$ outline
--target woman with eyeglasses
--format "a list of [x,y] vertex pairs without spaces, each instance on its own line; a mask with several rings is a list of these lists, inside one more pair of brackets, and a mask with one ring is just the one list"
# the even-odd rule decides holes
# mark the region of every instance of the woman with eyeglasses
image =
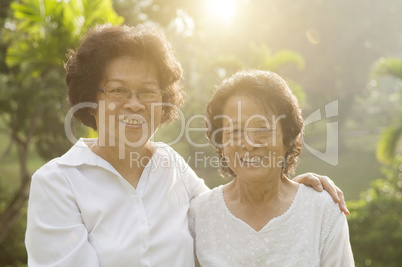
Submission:
[[[175,151],[166,144],[149,141],[160,126],[175,119],[178,107],[183,103],[182,68],[174,55],[172,46],[156,27],[138,25],[137,27],[101,25],[89,31],[83,39],[77,51],[70,51],[66,65],[66,78],[70,104],[74,106],[81,105],[74,114],[82,123],[98,132],[98,139],[80,139],[66,154],[47,163],[33,175],[28,206],[28,216],[26,238],[28,266],[194,266],[193,241],[188,228],[188,212],[190,201],[201,193],[209,190],[204,183]],[[309,173],[296,179],[317,186],[324,186],[339,201],[346,212],[343,199],[338,199],[340,193],[328,178]]]
[[259,70],[239,71],[221,83],[217,88],[207,108],[207,116],[210,126],[207,131],[207,136],[220,158],[220,172],[225,176],[233,179],[228,183],[201,194],[192,201],[189,214],[191,230],[194,236],[196,256],[201,267],[224,266],[238,267],[247,266],[296,266],[311,267],[316,266],[349,267],[354,265],[346,218],[327,192],[316,192],[311,188],[294,182],[288,178],[293,174],[297,164],[297,158],[301,152],[304,123],[297,99],[282,78],[275,73]]

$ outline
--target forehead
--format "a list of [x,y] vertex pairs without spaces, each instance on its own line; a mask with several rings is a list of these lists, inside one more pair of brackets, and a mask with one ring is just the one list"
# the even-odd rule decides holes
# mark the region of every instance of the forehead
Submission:
[[224,117],[230,118],[232,122],[243,123],[247,121],[256,123],[258,122],[271,121],[274,113],[271,107],[267,104],[265,105],[255,97],[249,96],[232,96],[227,99],[224,105],[223,112]]
[[135,59],[128,57],[120,57],[111,60],[106,66],[103,76],[103,82],[106,83],[113,82],[128,83],[140,83],[144,82],[149,83],[158,83],[158,73],[155,65],[148,61],[143,59]]

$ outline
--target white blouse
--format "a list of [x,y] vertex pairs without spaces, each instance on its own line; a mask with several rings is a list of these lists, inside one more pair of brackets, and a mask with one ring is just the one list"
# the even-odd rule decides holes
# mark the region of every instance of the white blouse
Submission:
[[80,139],[66,154],[47,163],[33,175],[28,206],[28,217],[26,239],[29,266],[83,266],[87,267],[94,266],[194,266],[193,241],[188,229],[188,212],[190,200],[202,192],[209,190],[204,183],[173,149],[162,143],[154,143],[157,149],[145,168],[135,189],[106,161],[92,152],[87,145],[95,139]]
[[317,192],[311,188],[300,184],[293,201],[288,210],[280,216],[273,219],[258,232],[251,228],[248,224],[231,214],[224,201],[222,186],[200,195],[191,202],[190,213],[190,229],[195,238],[196,255],[201,266],[213,266],[217,267],[228,266],[234,267],[239,266],[293,266],[297,267],[328,266],[336,266],[343,267],[354,266],[346,218],[327,192]]

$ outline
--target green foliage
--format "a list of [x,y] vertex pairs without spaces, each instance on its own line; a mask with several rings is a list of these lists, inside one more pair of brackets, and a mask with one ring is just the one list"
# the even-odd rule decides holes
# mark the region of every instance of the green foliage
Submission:
[[[349,221],[351,241],[357,266],[399,266],[402,260],[402,158],[399,152],[399,144],[402,134],[402,117],[394,114],[400,114],[401,109],[402,93],[400,85],[395,85],[402,77],[402,60],[390,58],[386,59],[380,58],[372,68],[369,94],[364,101],[369,110],[381,110],[383,120],[389,125],[382,131],[377,147],[377,158],[380,162],[385,163],[388,167],[383,169],[384,179],[380,179],[373,182],[369,190],[361,194],[361,199],[357,201],[352,201],[347,204],[351,213]],[[379,112],[371,112],[370,120],[377,118]],[[377,108],[380,104],[381,109]]]
[[400,79],[402,79],[402,61],[401,59],[391,58],[381,58],[375,63],[372,75],[376,76],[377,75],[390,75]]
[[399,122],[384,129],[380,137],[377,147],[377,157],[379,161],[389,165],[392,164],[396,157],[399,145],[400,140],[402,135],[402,116]]
[[64,80],[64,71],[63,64],[67,50],[77,46],[81,35],[85,33],[88,29],[98,23],[105,23],[118,24],[122,23],[123,18],[117,15],[112,8],[112,2],[108,0],[75,0],[65,1],[47,0],[43,1],[35,0],[23,0],[19,2],[12,3],[11,7],[14,13],[14,22],[17,30],[6,32],[10,43],[6,56],[6,64],[15,70],[2,79],[2,90],[0,96],[1,106],[0,110],[10,114],[9,125],[14,123],[14,131],[23,138],[26,133],[35,134],[35,141],[39,154],[46,159],[61,155],[71,144],[65,139],[64,124],[64,118],[68,106],[66,100],[67,90]]
[[[25,206],[21,212],[22,216],[20,218],[17,222],[13,224],[3,244],[7,244],[0,246],[0,265],[5,267],[12,266],[26,266],[27,256],[24,243],[26,224],[26,208]],[[11,196],[10,192],[3,184],[0,179],[0,213],[3,212],[5,205]]]
[[75,47],[78,42],[81,35],[92,26],[98,23],[122,24],[123,18],[118,16],[112,9],[112,2],[109,0],[72,0],[68,1],[46,0],[42,1],[36,0],[22,0],[22,2],[11,4],[17,24],[16,39],[12,43],[7,53],[6,62],[10,67],[19,66],[24,76],[32,76],[36,77],[40,75],[50,68],[62,68],[67,48]]
[[274,54],[273,55],[271,51],[265,43],[258,45],[252,42],[250,46],[252,52],[251,54],[250,65],[254,65],[255,67],[263,69],[267,69],[275,71],[284,66],[289,65],[296,66],[298,70],[303,70],[305,66],[305,62],[303,57],[295,51],[287,50],[281,50]]
[[[65,75],[63,66],[67,49],[76,47],[81,36],[91,27],[98,23],[107,22],[113,24],[122,23],[123,19],[114,12],[111,0],[22,0],[11,3],[12,17],[2,19],[0,23],[5,23],[9,26],[0,29],[2,35],[0,41],[2,50],[0,54],[1,69],[0,78],[0,132],[6,134],[13,143],[18,165],[19,177],[4,177],[8,179],[13,179],[15,184],[19,184],[16,192],[0,190],[0,211],[1,233],[6,235],[1,235],[0,244],[0,266],[23,266],[26,261],[26,254],[24,244],[25,220],[24,215],[26,211],[23,207],[26,200],[29,180],[32,171],[28,166],[28,159],[36,155],[32,153],[33,143],[40,157],[48,159],[60,155],[66,151],[71,145],[65,137],[64,127],[64,118],[68,108],[66,98],[67,92],[64,80]],[[31,163],[37,159],[29,159]]]
[[[395,102],[396,107],[391,110],[392,116],[391,122],[392,124],[384,129],[381,134],[380,139],[377,145],[377,157],[380,162],[391,165],[401,150],[400,142],[402,135],[402,115],[396,116],[393,114],[401,114],[402,110],[402,88],[399,84],[399,88],[389,94],[389,101]],[[385,76],[390,76],[401,82],[402,78],[402,60],[394,58],[381,58],[374,64],[371,76],[375,81],[373,90],[377,90]]]
[[[251,53],[250,58],[246,64],[247,67],[268,70],[275,72],[280,72],[281,69],[285,67],[292,66],[296,67],[299,70],[303,70],[305,67],[305,61],[303,57],[298,53],[294,51],[288,50],[280,50],[273,54],[269,48],[265,43],[258,44],[258,45],[252,42],[250,45]],[[300,84],[296,82],[285,77],[289,86],[297,97],[301,105],[303,105],[305,98],[305,94]]]
[[370,189],[362,194],[360,200],[348,202],[348,206],[351,213],[350,217],[348,218],[350,230],[350,237],[356,263],[356,266],[376,266],[397,267],[402,261],[402,195],[402,160],[399,160],[399,164],[397,164],[392,168],[384,169],[385,179],[380,179],[375,181]]

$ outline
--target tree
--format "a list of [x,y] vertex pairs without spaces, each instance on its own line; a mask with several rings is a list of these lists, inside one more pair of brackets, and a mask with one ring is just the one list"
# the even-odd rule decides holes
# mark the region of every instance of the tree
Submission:
[[[398,146],[399,142],[402,138],[402,92],[402,88],[400,85],[398,89],[394,94],[390,94],[396,99],[397,105],[396,110],[391,111],[393,114],[399,114],[399,116],[397,115],[392,119],[392,124],[384,129],[380,136],[380,140],[377,147],[377,157],[380,162],[387,164],[391,164],[395,161],[398,156]],[[376,63],[372,74],[376,80],[380,80],[381,77],[386,76],[391,76],[401,81],[402,81],[402,60],[393,58],[380,58]],[[376,82],[377,85],[380,82]]]
[[360,200],[348,202],[348,206],[351,214],[348,219],[350,230],[351,243],[355,258],[356,266],[396,267],[402,262],[402,249],[401,245],[402,237],[402,183],[400,177],[402,173],[402,162],[400,159],[395,165],[384,169],[385,179],[379,179],[373,182],[371,188],[362,194]]
[[[351,212],[349,219],[351,241],[355,259],[357,266],[399,266],[402,259],[402,246],[401,248],[402,237],[402,157],[398,152],[398,142],[401,138],[402,134],[402,116],[393,116],[396,114],[401,114],[401,108],[400,103],[402,99],[402,89],[399,85],[395,90],[394,82],[385,81],[385,85],[383,79],[386,76],[391,76],[398,79],[402,79],[402,60],[390,58],[387,59],[381,58],[374,65],[373,70],[371,75],[373,87],[369,88],[371,93],[371,98],[378,102],[379,96],[379,88],[383,86],[387,86],[386,105],[391,108],[385,112],[391,113],[390,126],[385,127],[380,136],[380,140],[377,147],[377,159],[388,167],[383,167],[383,173],[386,179],[379,179],[373,182],[371,188],[361,194],[360,200],[349,202],[348,205]],[[369,101],[368,106],[373,107],[373,102]]]
[[11,3],[14,18],[10,18],[10,26],[2,31],[7,43],[6,63],[9,69],[0,75],[0,118],[5,131],[17,148],[20,169],[19,188],[11,197],[0,212],[0,243],[4,240],[11,225],[17,220],[20,211],[26,202],[31,174],[27,167],[27,161],[32,143],[35,142],[36,147],[42,157],[49,158],[62,153],[70,146],[66,141],[63,125],[63,119],[67,109],[63,64],[67,50],[76,46],[81,35],[92,26],[98,23],[108,22],[114,24],[122,23],[123,19],[113,12],[111,0],[72,0],[68,1],[46,0],[22,0],[17,3]]

